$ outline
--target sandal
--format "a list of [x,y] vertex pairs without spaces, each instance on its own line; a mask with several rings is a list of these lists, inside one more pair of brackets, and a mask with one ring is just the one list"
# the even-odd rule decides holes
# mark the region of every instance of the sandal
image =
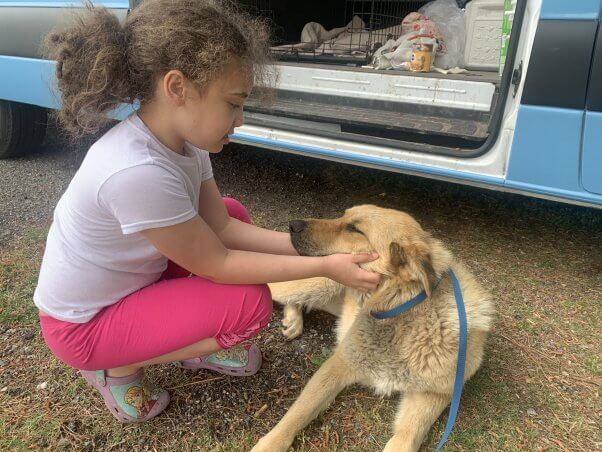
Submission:
[[100,392],[106,405],[113,416],[123,423],[136,423],[146,421],[154,417],[164,410],[170,401],[169,392],[149,384],[144,378],[144,372],[142,369],[131,375],[123,377],[109,377],[104,370],[92,371],[80,370],[81,374],[89,384]]
[[260,369],[262,361],[261,351],[256,345],[248,343],[244,343],[214,353],[204,357],[200,357],[183,360],[176,363],[179,367],[187,369],[207,369],[216,371],[223,374],[234,376],[250,376],[255,374]]

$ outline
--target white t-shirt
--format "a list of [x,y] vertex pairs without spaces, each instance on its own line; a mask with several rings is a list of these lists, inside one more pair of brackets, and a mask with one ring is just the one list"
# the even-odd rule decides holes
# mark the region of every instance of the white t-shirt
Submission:
[[167,259],[140,234],[141,230],[172,225],[189,220],[198,214],[198,205],[201,182],[213,177],[208,152],[185,144],[186,155],[177,154],[159,142],[135,113],[110,130],[91,147],[73,179],[57,204],[49,233],[34,300],[37,307],[57,319],[77,323],[86,323],[101,309],[118,301],[123,297],[158,280],[167,265]]

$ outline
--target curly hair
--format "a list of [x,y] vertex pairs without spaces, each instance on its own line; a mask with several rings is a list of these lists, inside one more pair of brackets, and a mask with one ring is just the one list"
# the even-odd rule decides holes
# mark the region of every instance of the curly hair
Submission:
[[230,1],[210,0],[145,0],[132,10],[123,26],[114,14],[105,8],[87,3],[83,12],[68,27],[49,33],[44,40],[46,57],[57,61],[56,74],[62,105],[57,115],[65,130],[74,137],[96,132],[109,121],[106,114],[122,103],[147,102],[153,99],[155,83],[158,78],[173,69],[179,70],[201,90],[222,74],[228,62],[236,59],[243,71],[252,70],[256,85],[270,88],[276,76],[270,56],[270,30],[265,20],[248,14]]

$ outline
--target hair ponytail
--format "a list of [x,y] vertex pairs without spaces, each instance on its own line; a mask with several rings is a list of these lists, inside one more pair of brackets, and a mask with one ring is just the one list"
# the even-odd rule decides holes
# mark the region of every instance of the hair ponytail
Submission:
[[46,37],[45,42],[48,57],[57,61],[57,79],[62,101],[62,108],[58,113],[58,118],[66,130],[75,137],[95,132],[108,121],[107,114],[120,104],[138,101],[142,104],[149,101],[154,97],[157,78],[173,69],[179,70],[201,89],[223,74],[229,60],[237,60],[240,70],[253,75],[255,84],[265,96],[277,77],[270,54],[270,30],[266,21],[249,15],[229,0],[144,0],[129,13],[124,26],[120,24],[116,16],[103,7],[95,7],[88,3],[84,11],[69,27],[53,32]]
[[135,95],[130,84],[127,57],[126,32],[116,16],[106,9],[86,5],[85,11],[77,16],[74,22],[66,28],[52,32],[45,38],[46,53],[49,58],[57,61],[56,75],[63,105],[56,115],[67,132],[76,137],[95,132],[108,121],[106,114],[123,102],[131,102]]

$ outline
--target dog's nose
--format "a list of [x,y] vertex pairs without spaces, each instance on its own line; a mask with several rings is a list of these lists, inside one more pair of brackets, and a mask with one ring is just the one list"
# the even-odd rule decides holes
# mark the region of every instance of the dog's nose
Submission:
[[307,224],[305,221],[299,220],[294,220],[290,222],[289,226],[290,232],[294,233],[298,233],[302,232],[305,228]]

